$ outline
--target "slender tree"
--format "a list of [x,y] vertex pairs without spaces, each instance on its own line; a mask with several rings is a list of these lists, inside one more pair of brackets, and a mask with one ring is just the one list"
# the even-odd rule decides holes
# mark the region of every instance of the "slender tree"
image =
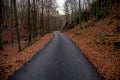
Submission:
[[3,50],[2,39],[2,24],[1,26],[2,22],[2,17],[3,11],[2,13],[2,8],[3,4],[2,6],[3,1],[2,3],[3,0],[0,0],[0,50]]
[[17,35],[17,39],[19,47],[19,51],[21,51],[21,46],[20,35],[18,29],[18,20],[17,13],[16,4],[16,0],[13,0],[14,13],[15,19],[15,27]]
[[[10,24],[11,28],[11,30],[13,27],[12,28],[13,24],[13,0],[10,0],[10,4],[11,12],[11,20],[10,18],[11,22],[11,26]],[[13,34],[13,30],[12,30],[11,31],[11,42],[13,45],[14,41]]]
[[82,17],[81,6],[81,0],[79,0],[79,21],[80,27],[82,30]]
[[37,36],[37,28],[36,23],[37,25],[36,21],[37,22],[36,20],[37,16],[36,11],[36,0],[33,0],[33,24],[34,34],[34,38],[36,34]]
[[43,18],[44,14],[43,16],[44,12],[44,1],[42,0],[41,3],[41,10],[42,8],[41,12],[41,16],[40,25],[40,31],[42,28],[42,32],[44,32],[44,27],[43,22]]
[[66,19],[66,22],[69,22],[69,13],[70,15],[69,10],[69,5],[67,0],[66,0],[64,4],[64,9],[65,13],[66,17],[65,15]]
[[31,39],[31,31],[30,18],[30,0],[28,0],[28,45],[30,45]]
[[0,50],[3,50],[2,39],[2,31],[0,29]]
[[110,0],[110,23],[112,20],[112,0]]

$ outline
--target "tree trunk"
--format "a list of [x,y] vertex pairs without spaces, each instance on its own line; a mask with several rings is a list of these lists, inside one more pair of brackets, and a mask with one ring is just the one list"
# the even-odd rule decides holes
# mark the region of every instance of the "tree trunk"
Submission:
[[19,51],[23,50],[21,48],[21,44],[20,37],[18,29],[18,20],[17,13],[16,4],[16,0],[13,0],[14,11],[15,21],[15,27],[17,35],[17,39],[19,48]]
[[30,19],[30,0],[28,0],[28,47],[30,45],[31,39],[31,32]]
[[[2,19],[2,13],[3,15],[2,8],[2,1],[4,0],[0,0],[0,27],[1,29]],[[3,50],[2,39],[2,30],[0,30],[0,50]]]
[[41,32],[44,32],[43,20],[43,16],[44,12],[43,13],[44,9],[43,3],[44,5],[43,0],[42,1],[41,5],[42,4],[41,6],[42,10],[41,14],[41,18],[40,22],[41,20],[40,24],[41,22],[40,26],[41,28],[39,29],[43,31]]
[[[3,50],[2,39],[2,31],[0,29],[0,50]],[[1,24],[0,26],[1,28]]]
[[98,0],[96,0],[96,13],[95,18],[97,22],[98,19]]
[[36,13],[36,9],[35,4],[36,0],[33,0],[33,5],[34,9],[33,14],[33,24],[34,34],[34,38],[36,34],[37,36],[37,31],[36,24],[37,24],[36,21],[37,23],[36,18],[37,14]]
[[14,42],[13,35],[13,30],[12,32],[13,26],[12,28],[13,24],[13,3],[12,5],[13,1],[11,0],[10,0],[11,12],[11,41],[12,45]]
[[110,0],[110,23],[112,20],[112,0]]
[[[47,21],[47,27],[46,32],[49,31],[49,27],[50,23],[49,25],[50,17],[50,8],[48,8],[48,12]],[[49,7],[50,7],[50,6],[49,5]]]
[[82,18],[81,14],[82,16],[81,11],[81,0],[79,0],[79,22],[81,30],[82,28],[82,21],[81,16]]

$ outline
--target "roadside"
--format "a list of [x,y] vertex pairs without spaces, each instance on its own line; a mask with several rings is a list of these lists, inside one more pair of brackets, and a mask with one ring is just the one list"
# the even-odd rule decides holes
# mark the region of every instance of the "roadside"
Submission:
[[[37,41],[30,46],[26,48],[22,51],[18,53],[15,53],[13,50],[14,53],[6,56],[4,55],[0,55],[0,80],[7,80],[8,76],[12,75],[14,71],[18,70],[20,67],[21,67],[27,62],[39,51],[47,44],[52,37],[53,35],[53,33],[48,33],[50,34],[47,34],[39,39],[37,40],[39,41]],[[4,52],[6,51],[2,52],[2,53],[6,53]],[[13,51],[10,52],[11,54],[12,52]]]
[[90,21],[87,23],[84,22],[83,25],[84,28],[81,30],[79,26],[80,25],[75,26],[73,29],[64,31],[63,33],[66,35],[75,42],[78,46],[83,52],[86,57],[90,60],[102,77],[106,80],[119,80],[120,78],[120,47],[116,47],[115,42],[120,42],[120,36],[114,33],[116,24],[116,20],[113,20],[111,24],[109,24],[109,22],[110,18],[108,17],[103,20],[98,21],[96,24],[89,25]]

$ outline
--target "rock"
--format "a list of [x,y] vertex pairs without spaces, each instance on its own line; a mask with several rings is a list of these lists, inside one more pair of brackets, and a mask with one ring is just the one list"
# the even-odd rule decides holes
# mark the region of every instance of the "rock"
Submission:
[[113,42],[115,48],[120,48],[120,42],[118,41],[119,42],[115,41],[117,42]]

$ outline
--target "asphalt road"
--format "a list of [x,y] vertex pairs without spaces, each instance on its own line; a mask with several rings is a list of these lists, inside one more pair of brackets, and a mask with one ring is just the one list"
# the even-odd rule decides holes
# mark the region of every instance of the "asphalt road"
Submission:
[[59,32],[54,32],[54,35],[50,42],[40,51],[26,64],[24,66],[14,73],[14,75],[9,77],[8,80],[101,80],[101,78],[97,72],[88,60],[83,54],[79,48],[69,39],[66,36]]

